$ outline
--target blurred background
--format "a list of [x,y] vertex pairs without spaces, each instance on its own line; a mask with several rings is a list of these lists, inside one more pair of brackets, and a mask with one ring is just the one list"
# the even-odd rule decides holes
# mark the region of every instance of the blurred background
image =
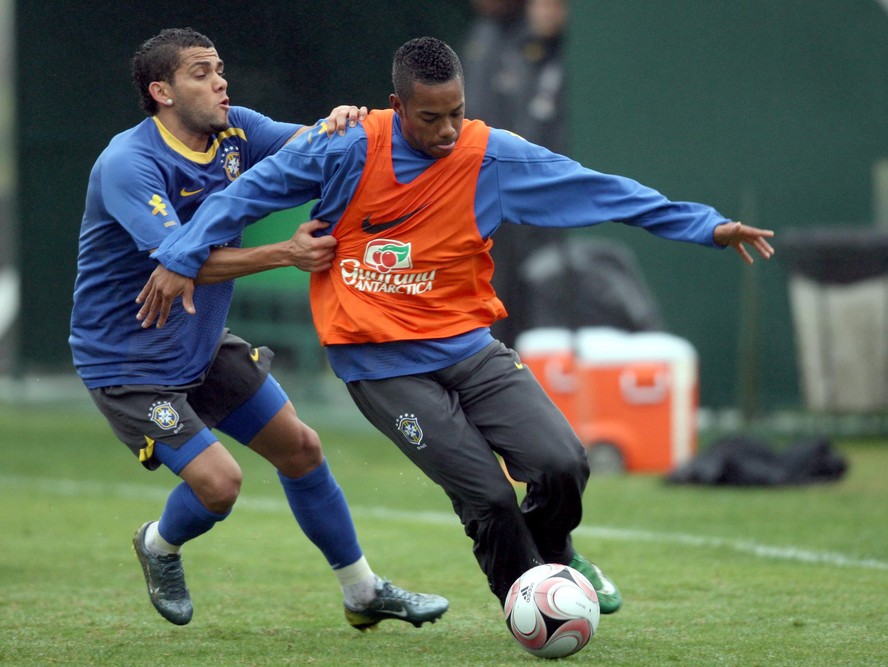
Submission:
[[[746,266],[735,255],[678,244],[614,224],[571,233],[577,239],[611,243],[628,258],[626,288],[648,304],[650,319],[637,327],[667,331],[691,342],[699,357],[699,402],[706,412],[759,420],[779,414],[854,416],[860,429],[883,430],[888,406],[888,11],[885,0],[747,0],[727,3],[702,0],[613,0],[532,1],[535,18],[521,2],[454,0],[376,0],[365,3],[278,0],[255,3],[157,0],[153,3],[55,0],[0,1],[0,138],[8,156],[0,162],[0,369],[8,399],[18,396],[20,383],[73,375],[67,339],[79,227],[89,169],[110,138],[143,118],[129,75],[129,59],[138,44],[164,27],[190,26],[210,36],[225,61],[232,103],[251,107],[277,119],[311,123],[340,102],[387,108],[392,52],[410,37],[432,34],[455,46],[467,70],[467,113],[564,153],[594,169],[629,176],[672,198],[710,203],[726,216],[777,231],[775,259]],[[305,306],[306,278],[294,269],[241,280],[231,318],[237,333],[278,349],[280,362],[299,374],[328,372]],[[510,312],[532,319],[532,279],[522,272],[535,251],[556,240],[549,235],[498,239],[498,273],[516,272],[517,293],[504,293]],[[306,211],[296,211],[249,231],[251,243],[287,237]],[[509,342],[517,331],[499,332]]]

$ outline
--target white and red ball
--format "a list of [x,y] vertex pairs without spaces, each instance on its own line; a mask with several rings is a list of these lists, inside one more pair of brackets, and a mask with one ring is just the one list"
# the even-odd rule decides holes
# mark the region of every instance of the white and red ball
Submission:
[[504,614],[508,628],[518,643],[531,654],[544,658],[561,658],[572,654],[583,648],[596,633],[600,616],[598,597],[592,585],[584,575],[572,568],[558,564],[546,564],[531,568],[515,581],[509,590],[504,607]]

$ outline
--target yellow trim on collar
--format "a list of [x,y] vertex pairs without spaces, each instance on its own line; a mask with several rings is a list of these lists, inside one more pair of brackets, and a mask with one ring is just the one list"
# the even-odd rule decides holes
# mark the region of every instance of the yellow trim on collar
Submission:
[[194,151],[187,147],[166,128],[156,116],[152,117],[164,142],[174,151],[178,153],[187,159],[200,164],[207,164],[213,161],[216,156],[217,152],[222,140],[232,136],[237,136],[247,142],[247,139],[243,130],[239,128],[230,128],[218,134],[210,147],[204,152],[200,152]]

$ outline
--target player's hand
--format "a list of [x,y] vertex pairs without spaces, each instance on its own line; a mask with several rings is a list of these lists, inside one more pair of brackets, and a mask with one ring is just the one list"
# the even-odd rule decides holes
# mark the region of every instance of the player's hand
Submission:
[[306,272],[319,272],[328,270],[332,267],[337,244],[337,240],[330,234],[316,236],[315,233],[327,228],[329,223],[318,220],[312,220],[299,226],[296,232],[290,240],[291,253],[290,264]]
[[161,265],[156,268],[136,299],[136,304],[143,304],[137,315],[137,319],[142,322],[142,328],[149,328],[155,320],[157,328],[162,328],[167,321],[174,299],[182,295],[182,304],[186,312],[193,315],[196,311],[193,301],[193,296],[195,285],[194,280],[169,270]]
[[734,248],[745,262],[749,264],[753,263],[753,258],[743,244],[748,244],[753,248],[765,259],[770,259],[774,253],[774,249],[766,239],[774,236],[774,232],[746,225],[733,221],[718,225],[714,231],[713,237],[716,243],[722,246],[730,246]]
[[366,106],[359,107],[346,105],[342,105],[333,109],[325,120],[328,136],[335,134],[344,135],[347,127],[355,127],[358,121],[362,121],[368,116],[368,110]]

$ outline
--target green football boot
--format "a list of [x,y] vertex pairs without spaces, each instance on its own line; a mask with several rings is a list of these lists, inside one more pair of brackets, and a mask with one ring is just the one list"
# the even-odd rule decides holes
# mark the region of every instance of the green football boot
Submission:
[[612,614],[619,610],[622,604],[622,597],[619,591],[612,581],[608,578],[598,566],[576,552],[574,556],[568,565],[582,574],[589,580],[598,595],[601,614]]

